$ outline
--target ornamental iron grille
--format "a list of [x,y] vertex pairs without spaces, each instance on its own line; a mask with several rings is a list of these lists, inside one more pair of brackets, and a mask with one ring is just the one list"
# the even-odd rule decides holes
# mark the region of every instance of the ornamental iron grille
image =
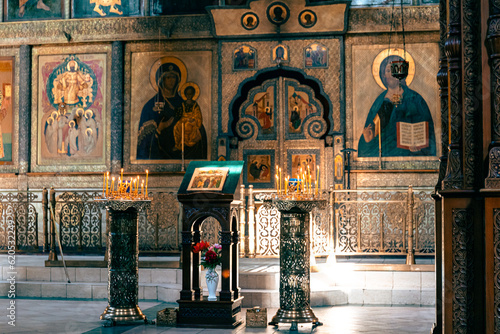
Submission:
[[102,226],[102,215],[101,210],[94,200],[101,195],[95,192],[64,192],[56,198],[56,224],[59,223],[59,229],[61,244],[65,252],[81,252],[102,253],[105,248],[105,243],[103,239]]
[[179,220],[180,206],[177,200],[177,194],[172,192],[159,193],[154,193],[151,203],[151,207],[144,211],[139,212],[139,249],[141,253],[150,252],[178,252],[179,248]]
[[7,252],[8,246],[12,244],[13,238],[15,243],[15,249],[19,251],[38,251],[38,213],[40,210],[40,203],[39,196],[33,192],[26,193],[24,192],[6,192],[0,194],[0,252]]
[[269,202],[264,202],[258,209],[256,214],[257,248],[256,255],[264,257],[275,257],[279,256],[280,234],[280,212]]
[[[372,191],[364,191],[350,190],[348,191],[335,191],[333,207],[335,217],[336,241],[336,254],[352,254],[395,255],[407,252],[409,235],[415,236],[416,244],[415,249],[417,254],[433,254],[435,250],[434,235],[434,205],[430,197],[430,192],[422,191],[415,193],[404,190]],[[414,217],[414,226],[411,234],[408,227],[409,217]],[[415,200],[415,205],[411,204],[410,198]]]
[[[279,257],[280,233],[280,213],[270,201],[265,201],[262,203],[255,203],[258,207],[255,219],[256,223],[256,232],[257,256],[262,257]],[[311,214],[311,218],[312,251],[316,256],[327,255],[332,248],[330,234],[330,219],[329,208],[324,209],[314,208]]]
[[430,194],[423,191],[414,193],[415,203],[414,209],[416,229],[414,234],[415,238],[415,254],[433,254],[435,250],[435,241],[434,237],[435,223],[435,203]]
[[312,251],[316,256],[327,255],[331,251],[330,238],[330,232],[329,223],[331,218],[329,213],[329,209],[325,210],[314,208],[311,214],[312,218],[312,230],[311,237]]
[[371,192],[351,190],[347,192],[335,191],[334,196],[334,206],[337,230],[336,239],[338,243],[336,249],[336,254],[362,253],[367,254],[400,254],[405,252],[405,229],[407,209],[407,195],[405,191],[375,191]]

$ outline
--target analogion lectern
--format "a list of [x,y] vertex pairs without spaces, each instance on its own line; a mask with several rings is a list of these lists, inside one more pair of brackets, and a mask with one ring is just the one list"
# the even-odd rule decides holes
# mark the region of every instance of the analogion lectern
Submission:
[[[238,184],[243,166],[243,161],[216,162],[212,161],[192,161],[188,166],[187,170],[178,192],[178,200],[182,203],[183,209],[182,234],[182,288],[180,295],[177,322],[178,327],[195,327],[234,328],[242,324],[241,305],[243,299],[238,285],[239,265],[239,236],[238,205],[232,205],[236,188]],[[213,217],[220,223],[221,227],[219,238],[222,248],[221,289],[216,301],[210,301],[204,296],[200,283],[200,254],[191,252],[193,245],[200,241],[200,226],[207,217]]]

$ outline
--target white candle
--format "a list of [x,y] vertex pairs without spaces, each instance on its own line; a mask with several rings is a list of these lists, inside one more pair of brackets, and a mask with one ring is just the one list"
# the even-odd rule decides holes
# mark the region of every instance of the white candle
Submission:
[[146,179],[145,194],[146,199],[148,196],[148,173],[149,173],[147,169],[146,172]]
[[106,198],[108,195],[108,190],[109,174],[109,170],[106,174]]

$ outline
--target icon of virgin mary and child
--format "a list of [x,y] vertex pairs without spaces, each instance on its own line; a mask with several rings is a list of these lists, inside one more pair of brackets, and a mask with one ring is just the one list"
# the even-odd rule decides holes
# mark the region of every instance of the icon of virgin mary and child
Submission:
[[196,100],[200,93],[198,85],[192,82],[186,82],[186,69],[182,61],[174,57],[165,57],[156,71],[152,83],[157,92],[143,107],[138,130],[137,153],[137,159],[150,160],[181,159],[183,151],[185,159],[207,159],[207,137],[200,107]]

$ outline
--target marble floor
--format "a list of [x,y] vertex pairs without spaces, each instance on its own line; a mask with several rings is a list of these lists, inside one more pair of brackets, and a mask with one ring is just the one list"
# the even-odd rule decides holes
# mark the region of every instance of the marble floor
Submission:
[[[356,333],[369,334],[376,334],[429,333],[434,321],[435,311],[434,307],[395,307],[373,306],[352,306],[314,307],[313,312],[324,325],[314,328],[309,324],[300,324],[297,332],[290,332],[289,325],[281,325],[277,328],[270,326],[266,328],[247,328],[243,326],[234,330],[158,327],[140,322],[119,325],[114,327],[103,327],[99,317],[107,305],[107,301],[68,300],[46,299],[15,299],[15,327],[8,324],[8,310],[10,299],[3,297],[0,301],[0,333],[45,333],[49,334],[66,333],[101,333],[105,334],[124,333],[130,334],[134,333],[199,334],[215,334],[274,333],[352,334]],[[158,302],[140,302],[139,306],[150,321],[155,319],[157,311],[169,307],[175,307],[177,304]],[[272,318],[277,309],[268,309],[268,321]],[[247,310],[243,309],[243,318]]]

